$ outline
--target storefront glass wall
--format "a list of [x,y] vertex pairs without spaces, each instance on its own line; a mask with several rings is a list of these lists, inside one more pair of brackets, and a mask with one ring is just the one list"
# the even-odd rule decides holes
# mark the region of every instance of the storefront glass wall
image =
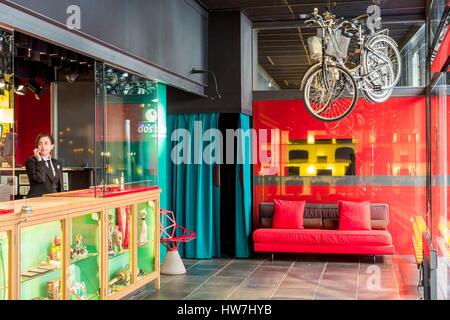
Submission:
[[433,247],[437,254],[437,267],[434,271],[436,275],[436,283],[431,285],[431,296],[440,299],[450,299],[450,254],[449,221],[450,217],[448,213],[450,201],[449,183],[450,167],[450,77],[448,62],[450,51],[450,31],[448,27],[450,21],[448,0],[434,0],[429,2],[429,15],[428,19],[429,35],[429,54],[428,65],[429,71],[428,96],[428,107],[430,111],[430,118],[427,124],[430,138],[427,142],[430,153],[430,168],[429,177],[430,183],[428,192],[430,196],[430,213],[427,222],[428,231],[431,235]]
[[397,86],[402,87],[406,86],[423,87],[426,85],[426,56],[425,25],[418,28],[415,34],[400,50],[402,61],[402,70],[400,79]]
[[442,73],[433,88],[431,94],[432,122],[432,214],[429,228],[431,232],[434,247],[437,249],[438,262],[437,297],[440,299],[448,299],[448,278],[450,255],[449,229],[450,225],[448,223],[449,218],[448,213],[450,202],[449,182],[450,170],[449,162],[450,156],[449,152],[450,148],[450,73]]
[[263,201],[271,201],[276,198],[303,200],[315,203],[337,203],[338,200],[365,201],[388,204],[390,209],[390,221],[389,230],[392,235],[396,253],[410,255],[413,251],[411,237],[413,233],[411,220],[425,215],[426,140],[425,119],[425,96],[391,98],[387,101],[379,104],[369,103],[360,98],[353,112],[341,121],[328,123],[317,120],[308,113],[303,101],[258,101],[254,103],[253,124],[258,136],[258,146],[259,154],[255,155],[258,160],[254,168],[254,225],[258,226],[258,204]]

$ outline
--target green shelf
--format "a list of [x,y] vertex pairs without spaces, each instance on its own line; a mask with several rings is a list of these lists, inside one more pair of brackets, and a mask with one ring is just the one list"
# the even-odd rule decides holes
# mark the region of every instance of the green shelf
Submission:
[[97,257],[98,255],[98,253],[89,253],[88,255],[84,257],[71,259],[70,264],[75,264],[82,261],[89,259],[93,257]]
[[123,249],[122,253],[120,253],[113,255],[108,256],[108,259],[111,260],[113,259],[121,256],[128,253],[131,250],[127,249]]
[[148,240],[148,241],[142,244],[138,245],[138,248],[143,248],[151,244],[153,245],[154,243],[154,241],[152,241]]
[[29,282],[29,281],[38,279],[44,276],[46,276],[53,273],[61,272],[62,270],[61,268],[57,268],[57,269],[46,271],[48,272],[44,272],[31,277],[21,276],[21,283]]

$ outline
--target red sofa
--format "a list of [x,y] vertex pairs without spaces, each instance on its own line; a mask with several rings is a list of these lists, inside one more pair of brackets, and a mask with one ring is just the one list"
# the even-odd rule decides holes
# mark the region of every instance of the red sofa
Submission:
[[389,207],[385,204],[371,204],[371,230],[365,231],[354,231],[338,230],[339,222],[338,204],[324,204],[306,203],[304,213],[304,229],[272,229],[272,220],[274,208],[273,202],[262,202],[259,206],[259,220],[261,228],[254,231],[253,236],[255,252],[287,252],[310,253],[341,254],[394,255],[394,248],[391,235],[387,229],[389,222]]

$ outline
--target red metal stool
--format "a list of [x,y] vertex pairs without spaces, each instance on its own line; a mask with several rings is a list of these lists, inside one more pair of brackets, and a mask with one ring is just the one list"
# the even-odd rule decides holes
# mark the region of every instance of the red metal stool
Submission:
[[[161,243],[169,250],[161,267],[160,273],[165,274],[174,275],[187,273],[179,253],[178,248],[180,243],[186,243],[196,238],[196,233],[176,223],[175,216],[172,211],[161,209]],[[177,236],[177,233],[182,234]]]

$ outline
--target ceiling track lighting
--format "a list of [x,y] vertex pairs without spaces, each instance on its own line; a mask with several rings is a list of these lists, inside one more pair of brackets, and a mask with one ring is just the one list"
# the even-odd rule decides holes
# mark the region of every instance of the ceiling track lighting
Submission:
[[78,73],[66,73],[65,76],[66,79],[69,84],[72,83],[73,83],[77,80],[78,76]]
[[43,90],[44,90],[42,86],[34,80],[32,79],[31,78],[28,82],[27,86],[29,90],[33,93],[36,99],[36,100],[40,100],[40,96],[43,92]]

